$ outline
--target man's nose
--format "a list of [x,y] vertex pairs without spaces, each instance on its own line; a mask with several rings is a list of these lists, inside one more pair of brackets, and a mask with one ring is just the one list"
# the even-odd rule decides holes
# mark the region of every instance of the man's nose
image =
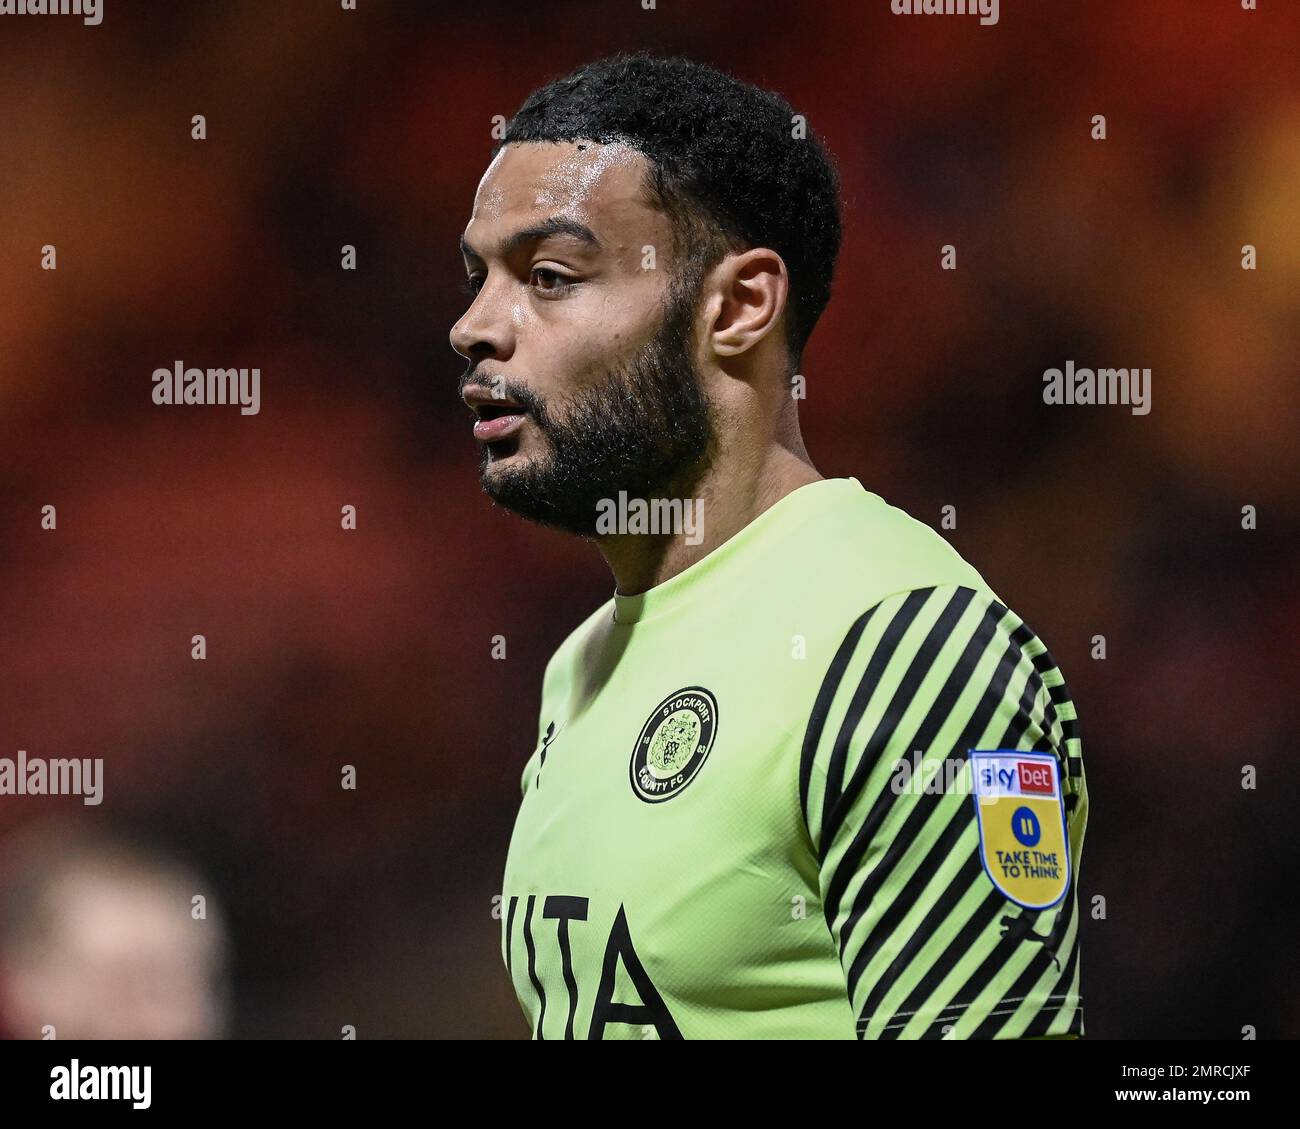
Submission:
[[467,359],[480,360],[488,356],[502,358],[508,355],[512,347],[513,335],[510,319],[499,292],[485,282],[466,312],[453,326],[450,332],[450,343],[456,352]]

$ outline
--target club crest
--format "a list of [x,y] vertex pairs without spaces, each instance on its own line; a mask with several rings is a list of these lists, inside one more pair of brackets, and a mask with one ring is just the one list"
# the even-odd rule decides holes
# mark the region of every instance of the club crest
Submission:
[[643,727],[631,754],[630,777],[633,791],[643,802],[658,803],[670,798],[684,789],[697,775],[713,745],[717,727],[717,705],[712,692],[694,685],[680,690],[661,701]]

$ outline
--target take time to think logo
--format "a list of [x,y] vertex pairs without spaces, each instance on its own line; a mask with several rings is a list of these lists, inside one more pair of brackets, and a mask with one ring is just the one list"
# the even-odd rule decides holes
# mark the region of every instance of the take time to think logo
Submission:
[[970,750],[968,757],[974,782],[973,795],[980,837],[980,862],[996,888],[1014,903],[1028,910],[1043,910],[1059,903],[1069,888],[1071,865],[1058,763],[1054,754],[1003,750]]
[[649,803],[662,802],[679,793],[693,780],[703,765],[713,744],[717,726],[717,705],[713,694],[703,687],[694,686],[682,689],[666,697],[652,713],[642,729],[633,750],[630,765],[630,778],[633,791],[642,800]]

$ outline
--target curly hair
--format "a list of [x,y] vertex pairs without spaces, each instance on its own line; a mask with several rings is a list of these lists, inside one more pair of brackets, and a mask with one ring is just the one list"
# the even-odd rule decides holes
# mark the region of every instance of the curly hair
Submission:
[[612,55],[585,65],[531,93],[507,125],[492,154],[511,143],[586,141],[602,144],[621,141],[647,157],[646,203],[664,213],[672,224],[678,283],[693,296],[704,276],[726,253],[760,246],[774,249],[786,263],[790,287],[785,339],[790,362],[797,369],[807,340],[828,302],[841,236],[838,175],[831,159],[811,130],[795,137],[793,109],[784,98],[690,59],[640,53]]

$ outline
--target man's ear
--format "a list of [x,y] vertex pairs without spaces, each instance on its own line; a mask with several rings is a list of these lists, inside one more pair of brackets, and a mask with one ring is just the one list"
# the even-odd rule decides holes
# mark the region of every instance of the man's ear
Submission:
[[718,356],[733,356],[746,352],[779,326],[787,304],[789,288],[788,271],[780,255],[769,248],[760,247],[725,256],[711,274],[707,283],[716,311],[708,327],[710,345]]

